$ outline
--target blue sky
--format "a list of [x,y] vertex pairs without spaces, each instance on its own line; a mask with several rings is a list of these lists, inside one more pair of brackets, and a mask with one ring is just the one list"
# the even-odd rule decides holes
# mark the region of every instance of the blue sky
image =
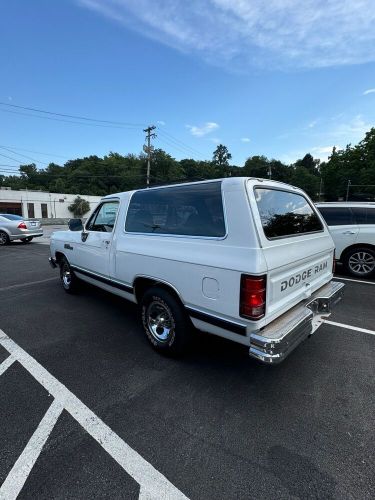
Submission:
[[225,144],[233,155],[233,164],[242,165],[248,156],[259,154],[291,162],[309,152],[324,160],[334,144],[339,147],[358,142],[375,122],[375,11],[372,0],[205,0],[3,0],[0,9],[0,102],[68,114],[129,123],[129,128],[112,128],[42,119],[19,109],[0,105],[0,146],[9,148],[0,150],[0,165],[11,165],[30,160],[18,155],[22,154],[38,160],[39,167],[50,161],[62,162],[67,159],[93,154],[102,156],[110,151],[140,153],[144,141],[143,125],[157,124],[156,147],[161,147],[177,158],[209,159],[218,142]]

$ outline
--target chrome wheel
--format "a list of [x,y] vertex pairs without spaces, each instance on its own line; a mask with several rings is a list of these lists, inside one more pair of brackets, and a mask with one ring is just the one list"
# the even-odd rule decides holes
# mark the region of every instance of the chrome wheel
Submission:
[[146,313],[146,317],[147,327],[152,336],[159,342],[165,343],[168,342],[173,334],[174,325],[174,321],[171,313],[168,307],[162,303],[158,301],[154,301],[149,304]]
[[72,279],[71,273],[69,267],[65,264],[62,271],[61,277],[63,284],[64,287],[68,289],[69,289],[71,285]]
[[0,232],[0,245],[6,245],[8,242],[8,237],[6,233],[4,232]]
[[367,275],[373,272],[375,268],[375,260],[374,256],[370,253],[362,250],[351,255],[348,261],[348,266],[350,270],[354,273],[358,275]]

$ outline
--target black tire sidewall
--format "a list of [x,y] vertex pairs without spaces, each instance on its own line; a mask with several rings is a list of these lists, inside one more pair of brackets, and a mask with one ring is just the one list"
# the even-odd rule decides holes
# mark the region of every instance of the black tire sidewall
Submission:
[[363,246],[365,247],[358,247],[354,249],[349,251],[345,254],[344,263],[345,270],[352,276],[353,276],[357,278],[368,278],[375,275],[375,269],[369,273],[367,274],[358,274],[351,270],[349,264],[349,260],[352,255],[361,251],[369,253],[375,258],[375,250],[371,248],[367,247]]
[[9,244],[10,240],[9,236],[8,235],[5,231],[0,231],[1,234],[5,234],[5,243],[0,243],[0,246],[4,246],[8,244]]
[[[144,331],[148,340],[154,349],[164,354],[173,356],[182,354],[186,349],[189,343],[191,336],[191,330],[192,326],[182,304],[170,293],[162,288],[154,287],[146,291],[142,298],[140,305],[141,318]],[[171,338],[166,342],[159,342],[151,333],[148,328],[146,315],[148,307],[153,302],[158,302],[166,308],[171,317],[173,324],[173,332]]]

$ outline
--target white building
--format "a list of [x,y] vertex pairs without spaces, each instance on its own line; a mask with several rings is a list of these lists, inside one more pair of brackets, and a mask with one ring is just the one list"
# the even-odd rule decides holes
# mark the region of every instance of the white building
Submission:
[[[0,213],[11,213],[23,216],[28,218],[49,219],[68,219],[73,217],[73,214],[68,210],[68,206],[73,203],[78,194],[73,194],[51,193],[32,190],[12,190],[9,188],[0,187]],[[101,197],[97,196],[79,195],[86,200],[90,203],[90,209],[94,208],[96,204],[100,201]]]

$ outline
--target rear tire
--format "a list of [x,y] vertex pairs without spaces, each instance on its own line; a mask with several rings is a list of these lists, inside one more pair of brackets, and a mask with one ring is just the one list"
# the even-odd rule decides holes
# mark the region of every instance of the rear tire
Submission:
[[72,294],[76,293],[79,288],[79,280],[71,269],[68,261],[65,257],[60,260],[60,277],[63,288],[67,293]]
[[343,262],[345,268],[348,273],[358,278],[366,278],[370,277],[375,274],[375,249],[368,247],[359,247],[352,249],[346,253]]
[[3,246],[9,244],[10,240],[8,234],[6,232],[2,231],[0,231],[0,246]]
[[141,300],[141,317],[144,330],[149,341],[154,349],[161,353],[171,356],[177,356],[186,351],[192,337],[191,332],[193,327],[187,314],[182,305],[177,298],[163,288],[157,287],[153,287],[146,291]]
[[20,241],[24,244],[30,243],[33,239],[33,237],[26,237],[28,238],[24,238]]

